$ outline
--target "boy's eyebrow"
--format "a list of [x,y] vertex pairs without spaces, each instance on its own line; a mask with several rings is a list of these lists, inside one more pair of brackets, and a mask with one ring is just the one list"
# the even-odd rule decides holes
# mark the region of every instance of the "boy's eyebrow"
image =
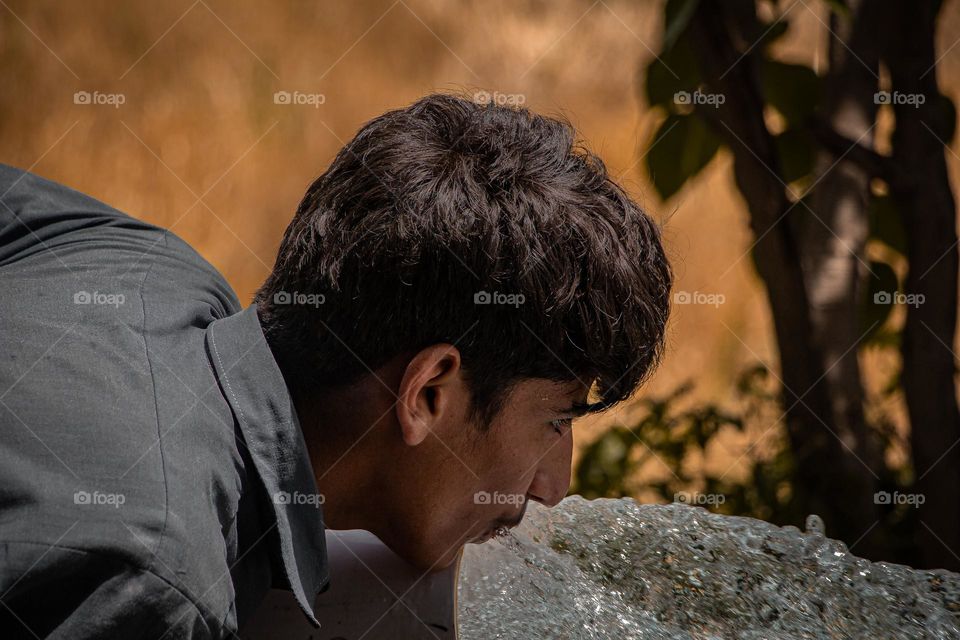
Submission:
[[557,413],[568,414],[574,417],[579,417],[589,413],[591,409],[591,405],[587,403],[574,402],[571,406],[565,409],[561,409],[557,410]]

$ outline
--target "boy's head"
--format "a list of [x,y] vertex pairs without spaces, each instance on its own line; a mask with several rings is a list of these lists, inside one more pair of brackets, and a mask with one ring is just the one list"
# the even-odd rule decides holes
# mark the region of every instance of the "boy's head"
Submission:
[[[656,224],[608,176],[601,160],[578,145],[570,124],[509,106],[481,105],[452,95],[430,95],[403,109],[388,112],[366,124],[308,190],[284,236],[273,272],[255,296],[264,332],[290,388],[312,452],[318,477],[353,473],[355,482],[368,482],[365,504],[353,504],[349,527],[361,522],[401,555],[425,568],[448,565],[464,542],[480,539],[494,526],[518,522],[529,498],[553,505],[568,491],[572,445],[569,417],[602,409],[628,397],[655,367],[663,346],[672,277]],[[326,511],[348,511],[328,494]]]

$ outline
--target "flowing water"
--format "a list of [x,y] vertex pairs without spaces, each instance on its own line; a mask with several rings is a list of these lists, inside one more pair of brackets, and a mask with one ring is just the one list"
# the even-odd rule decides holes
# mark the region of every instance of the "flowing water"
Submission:
[[960,638],[960,575],[942,571],[918,571],[899,565],[872,563],[851,554],[842,543],[825,537],[818,517],[809,518],[805,532],[752,519],[714,515],[701,508],[678,505],[640,505],[631,499],[590,501],[570,496],[551,511],[532,502],[523,523],[509,534],[481,545],[467,545],[461,566],[458,606],[460,640],[567,638],[613,639],[820,640],[847,638],[892,639]]

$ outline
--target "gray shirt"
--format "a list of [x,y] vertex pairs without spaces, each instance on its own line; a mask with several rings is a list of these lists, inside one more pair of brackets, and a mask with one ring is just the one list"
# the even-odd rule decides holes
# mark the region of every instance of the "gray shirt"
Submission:
[[0,165],[0,637],[103,638],[218,638],[232,636],[271,586],[288,586],[312,623],[315,597],[329,582],[321,506],[300,426],[283,377],[264,338],[254,305],[244,310],[224,278],[182,240],[167,230],[137,220],[78,192],[14,168]]

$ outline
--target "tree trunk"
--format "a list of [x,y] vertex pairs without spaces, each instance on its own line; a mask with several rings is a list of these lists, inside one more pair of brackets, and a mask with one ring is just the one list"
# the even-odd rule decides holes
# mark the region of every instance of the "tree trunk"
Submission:
[[916,295],[922,303],[907,308],[907,319],[903,334],[903,381],[911,426],[911,442],[917,490],[926,499],[919,511],[918,541],[922,566],[960,570],[960,414],[956,402],[954,341],[957,312],[958,261],[955,204],[948,178],[942,138],[947,127],[944,111],[939,107],[934,42],[935,21],[939,3],[927,0],[910,3],[891,3],[884,8],[890,13],[885,61],[890,70],[893,90],[908,96],[924,95],[923,105],[894,104],[896,127],[893,140],[893,165],[909,175],[890,184],[907,232],[909,270],[904,293]]
[[[865,248],[869,233],[868,205],[871,174],[848,157],[823,150],[818,152],[810,211],[802,208],[794,220],[802,222],[797,228],[807,294],[809,298],[814,343],[821,354],[835,431],[850,456],[848,474],[862,474],[864,486],[858,499],[867,502],[860,508],[871,521],[851,542],[856,541],[858,554],[876,558],[882,554],[881,540],[867,533],[878,532],[874,493],[882,464],[881,452],[874,436],[865,421],[858,344],[864,331],[859,322],[864,279],[867,274]],[[877,20],[876,4],[857,0],[848,2],[850,16],[840,19],[833,13],[829,35],[829,68],[822,82],[823,91],[819,108],[821,120],[835,131],[865,147],[872,148],[877,108],[873,97],[878,88],[879,54],[876,36]]]
[[[823,515],[829,534],[852,543],[875,523],[872,495],[873,479],[860,461],[839,441],[824,363],[815,336],[797,243],[787,219],[792,206],[785,191],[772,136],[765,125],[756,54],[747,51],[759,34],[752,5],[701,2],[691,23],[699,65],[710,91],[724,94],[726,99],[710,122],[732,150],[736,182],[746,201],[756,241],[754,253],[758,271],[765,284],[775,326],[789,439],[797,468],[797,484],[793,487],[803,508]],[[733,14],[744,6],[750,13]]]

